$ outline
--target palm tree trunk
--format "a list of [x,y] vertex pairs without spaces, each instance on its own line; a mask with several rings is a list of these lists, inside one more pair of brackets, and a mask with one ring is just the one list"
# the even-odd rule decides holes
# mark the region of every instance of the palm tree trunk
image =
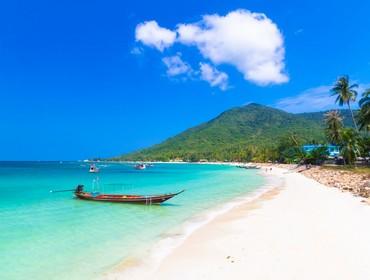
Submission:
[[352,120],[354,124],[356,131],[359,132],[359,130],[356,122],[354,116],[352,109],[351,110],[350,102],[347,103],[347,104],[350,111],[351,112]]

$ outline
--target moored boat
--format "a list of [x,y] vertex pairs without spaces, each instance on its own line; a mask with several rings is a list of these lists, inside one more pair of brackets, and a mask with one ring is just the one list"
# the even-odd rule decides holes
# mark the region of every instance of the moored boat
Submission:
[[146,165],[144,164],[137,164],[135,167],[135,169],[139,170],[143,170],[146,169]]
[[98,173],[99,172],[99,168],[95,166],[97,165],[94,164],[90,165],[89,172],[90,173]]
[[245,165],[240,165],[236,166],[239,168],[248,169],[261,169],[261,167],[256,165],[247,164]]
[[105,202],[133,203],[150,205],[153,204],[160,204],[166,201],[183,192],[185,190],[175,193],[164,194],[158,195],[141,195],[119,194],[103,194],[90,192],[86,192],[83,190],[84,186],[82,185],[78,185],[74,192],[76,197],[79,199],[85,200]]

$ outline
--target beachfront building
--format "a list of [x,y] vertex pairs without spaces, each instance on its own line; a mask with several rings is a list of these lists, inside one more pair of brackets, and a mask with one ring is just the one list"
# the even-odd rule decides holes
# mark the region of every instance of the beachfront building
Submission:
[[335,158],[339,157],[340,153],[339,146],[333,145],[304,145],[302,148],[304,152],[309,153],[316,149],[323,147],[327,147],[327,150],[329,157]]

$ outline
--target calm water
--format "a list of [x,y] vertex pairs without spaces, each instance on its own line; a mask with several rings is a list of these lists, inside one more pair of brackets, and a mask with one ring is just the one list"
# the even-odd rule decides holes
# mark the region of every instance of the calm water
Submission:
[[[158,164],[153,167],[143,171],[134,170],[132,165],[116,164],[100,164],[101,172],[97,175],[88,173],[88,165],[75,162],[36,163],[24,162],[9,163],[3,162],[0,167],[0,279],[8,280],[13,279],[65,279],[74,280],[95,279],[128,256],[133,254],[142,244],[151,245],[170,229],[180,224],[198,213],[216,206],[240,195],[254,190],[263,184],[263,179],[254,172],[227,166],[179,164]],[[49,193],[50,189],[70,189],[81,182],[88,191],[94,188],[105,192],[145,194],[171,192],[186,189],[186,192],[160,206],[147,206],[90,202],[73,199],[72,193]]]

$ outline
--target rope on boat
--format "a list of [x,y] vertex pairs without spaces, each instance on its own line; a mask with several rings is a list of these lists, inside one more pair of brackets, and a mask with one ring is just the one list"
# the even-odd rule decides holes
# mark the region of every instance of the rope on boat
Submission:
[[75,191],[75,189],[71,189],[67,190],[51,190],[48,192],[53,193],[64,192],[68,192]]

